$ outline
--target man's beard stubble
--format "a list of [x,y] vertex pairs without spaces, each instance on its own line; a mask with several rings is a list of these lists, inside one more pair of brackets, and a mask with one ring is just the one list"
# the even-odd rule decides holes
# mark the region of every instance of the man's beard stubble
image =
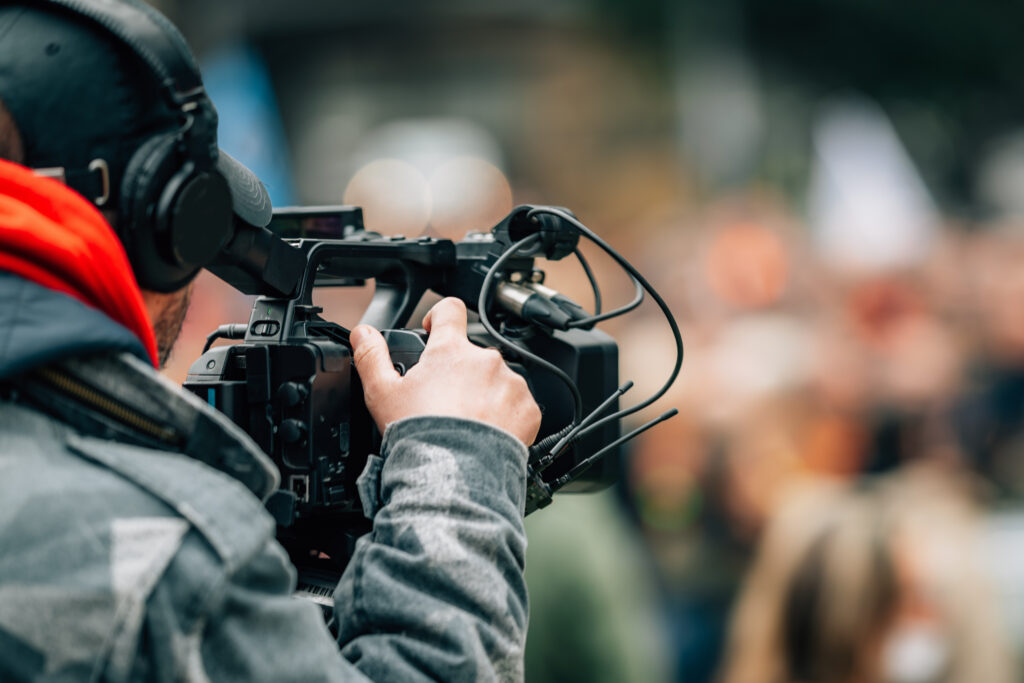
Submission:
[[159,365],[161,369],[165,367],[175,343],[180,333],[189,307],[192,288],[191,284],[181,291],[179,295],[173,296],[166,306],[162,308],[160,314],[153,322],[153,326],[157,345]]

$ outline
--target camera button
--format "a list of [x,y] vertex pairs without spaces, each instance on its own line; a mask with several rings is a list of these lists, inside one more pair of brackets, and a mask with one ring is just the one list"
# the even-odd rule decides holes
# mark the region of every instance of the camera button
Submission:
[[254,323],[251,328],[251,333],[255,336],[273,336],[277,334],[280,328],[279,322],[272,320],[265,320]]

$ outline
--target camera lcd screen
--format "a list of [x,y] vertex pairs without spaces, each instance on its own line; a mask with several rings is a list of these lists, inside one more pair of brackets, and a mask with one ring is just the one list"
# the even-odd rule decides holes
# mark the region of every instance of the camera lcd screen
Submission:
[[280,237],[288,239],[343,239],[355,232],[363,230],[362,211],[360,207],[344,206],[335,207],[288,207],[275,210],[268,229]]

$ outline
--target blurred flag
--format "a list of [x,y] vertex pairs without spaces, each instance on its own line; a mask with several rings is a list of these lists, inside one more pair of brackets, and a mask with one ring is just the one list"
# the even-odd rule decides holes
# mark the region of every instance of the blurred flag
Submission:
[[931,197],[915,167],[887,117],[875,104],[861,98],[848,98],[828,104],[821,110],[813,131],[815,158],[808,200],[808,213],[817,246],[829,262],[836,266],[861,271],[872,271],[911,266],[923,260],[929,251],[939,225],[938,213]]
[[265,63],[254,50],[242,43],[222,47],[205,56],[202,67],[204,84],[219,113],[218,139],[220,147],[243,163],[259,177],[267,188],[274,206],[285,206],[295,203],[287,145],[275,95]]

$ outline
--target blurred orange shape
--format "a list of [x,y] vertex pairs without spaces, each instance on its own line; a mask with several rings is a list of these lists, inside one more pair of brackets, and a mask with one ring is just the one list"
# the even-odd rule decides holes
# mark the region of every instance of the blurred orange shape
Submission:
[[709,246],[706,263],[707,275],[712,292],[724,302],[742,309],[756,309],[768,307],[778,302],[785,291],[788,283],[790,266],[788,254],[781,238],[775,231],[754,223],[737,223],[721,229],[715,236]]

